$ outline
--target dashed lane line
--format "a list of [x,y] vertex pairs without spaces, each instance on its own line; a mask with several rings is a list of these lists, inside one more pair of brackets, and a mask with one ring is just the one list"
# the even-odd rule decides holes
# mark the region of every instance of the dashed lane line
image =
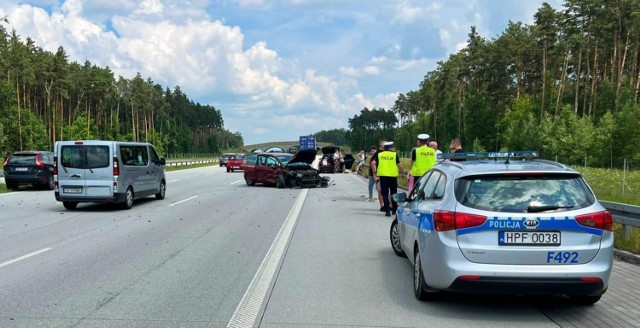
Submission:
[[53,248],[46,248],[39,250],[13,259],[2,263],[0,263],[0,268],[4,267],[22,260],[35,256],[48,251],[52,249]]
[[183,200],[176,202],[173,203],[168,206],[171,207],[188,201],[194,199],[198,197],[197,195],[195,196],[193,196]]

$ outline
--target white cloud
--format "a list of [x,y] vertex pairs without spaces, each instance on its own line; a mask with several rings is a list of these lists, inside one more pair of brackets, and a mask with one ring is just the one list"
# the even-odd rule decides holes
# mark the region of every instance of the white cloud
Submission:
[[352,78],[357,78],[365,76],[376,76],[380,74],[380,71],[378,67],[372,65],[368,65],[360,69],[352,67],[340,67],[338,72],[344,76]]
[[164,7],[160,0],[142,0],[139,5],[138,9],[134,13],[141,14],[161,14],[163,11]]
[[[391,108],[398,94],[417,88],[422,77],[436,62],[465,47],[470,25],[476,25],[480,34],[487,37],[493,2],[489,0],[381,0],[367,6],[359,2],[331,0],[222,0],[213,2],[205,0],[91,0],[37,0],[30,5],[18,0],[0,0],[0,17],[8,16],[11,28],[15,28],[24,40],[29,35],[41,48],[54,52],[62,45],[71,59],[81,62],[88,60],[100,66],[108,66],[117,74],[131,79],[137,72],[169,87],[178,85],[195,101],[213,104],[222,111],[227,126],[243,133],[246,141],[257,141],[277,133],[309,133],[324,129],[345,127],[348,118],[366,107]],[[541,1],[524,1],[514,14],[514,20],[532,16]],[[245,9],[262,9],[266,15],[258,15]],[[420,40],[422,31],[434,34]],[[446,54],[437,45],[438,39]],[[436,47],[429,43],[435,39]]]

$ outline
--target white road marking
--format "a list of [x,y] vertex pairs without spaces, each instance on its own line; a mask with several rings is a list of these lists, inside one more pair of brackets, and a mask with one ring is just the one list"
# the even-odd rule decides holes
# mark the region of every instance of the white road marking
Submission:
[[173,203],[168,206],[171,207],[185,202],[196,198],[199,196],[195,195],[197,196],[193,196],[183,200],[176,202]]
[[254,327],[266,300],[268,292],[273,283],[274,278],[293,232],[293,230],[296,225],[305,200],[308,193],[308,189],[304,189],[300,194],[293,206],[275,239],[237,307],[227,327],[229,328],[242,327]]
[[243,182],[245,180],[240,180],[236,181],[229,184],[232,185]]
[[4,267],[17,262],[28,258],[34,256],[48,251],[52,249],[53,248],[45,248],[40,250],[39,250],[22,256],[2,263],[0,263],[0,268]]
[[171,183],[176,182],[181,180],[179,179],[173,179],[175,180],[171,180],[167,181],[167,183]]

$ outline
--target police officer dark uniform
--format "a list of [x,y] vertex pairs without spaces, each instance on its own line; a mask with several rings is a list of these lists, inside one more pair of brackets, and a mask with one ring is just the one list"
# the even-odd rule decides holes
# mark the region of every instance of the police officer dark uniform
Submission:
[[400,160],[393,148],[393,142],[388,142],[384,144],[384,150],[378,154],[377,158],[372,161],[372,163],[376,168],[377,176],[380,182],[381,192],[383,200],[383,205],[386,216],[391,216],[391,211],[395,214],[397,207],[397,203],[388,195],[397,193],[397,177],[403,170]]
[[[410,175],[409,179],[412,183],[416,181],[426,173],[430,169],[436,164],[437,160],[436,155],[436,151],[428,146],[429,134],[421,134],[417,136],[418,142],[419,147],[414,149],[412,152],[412,164],[409,175]],[[413,186],[411,184],[409,187],[409,192],[412,190]]]

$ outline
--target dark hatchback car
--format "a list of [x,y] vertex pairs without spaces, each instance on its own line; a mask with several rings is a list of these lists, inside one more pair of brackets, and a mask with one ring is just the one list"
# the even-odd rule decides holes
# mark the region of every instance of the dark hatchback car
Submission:
[[[335,163],[334,155],[339,148],[332,146],[326,146],[322,148],[323,157],[320,160],[318,168],[321,173],[325,172],[334,173],[339,173],[343,172],[343,168],[336,168]],[[355,159],[351,154],[344,154],[344,169],[352,169]]]
[[5,161],[3,166],[5,182],[8,189],[18,190],[19,185],[26,184],[37,186],[41,186],[52,191],[55,186],[53,174],[53,153],[46,151],[21,151],[11,154]]
[[337,148],[333,146],[324,146],[322,150],[323,155],[319,162],[318,169],[320,173],[328,172],[329,173],[333,173],[336,171],[335,164],[334,155],[337,150]]

